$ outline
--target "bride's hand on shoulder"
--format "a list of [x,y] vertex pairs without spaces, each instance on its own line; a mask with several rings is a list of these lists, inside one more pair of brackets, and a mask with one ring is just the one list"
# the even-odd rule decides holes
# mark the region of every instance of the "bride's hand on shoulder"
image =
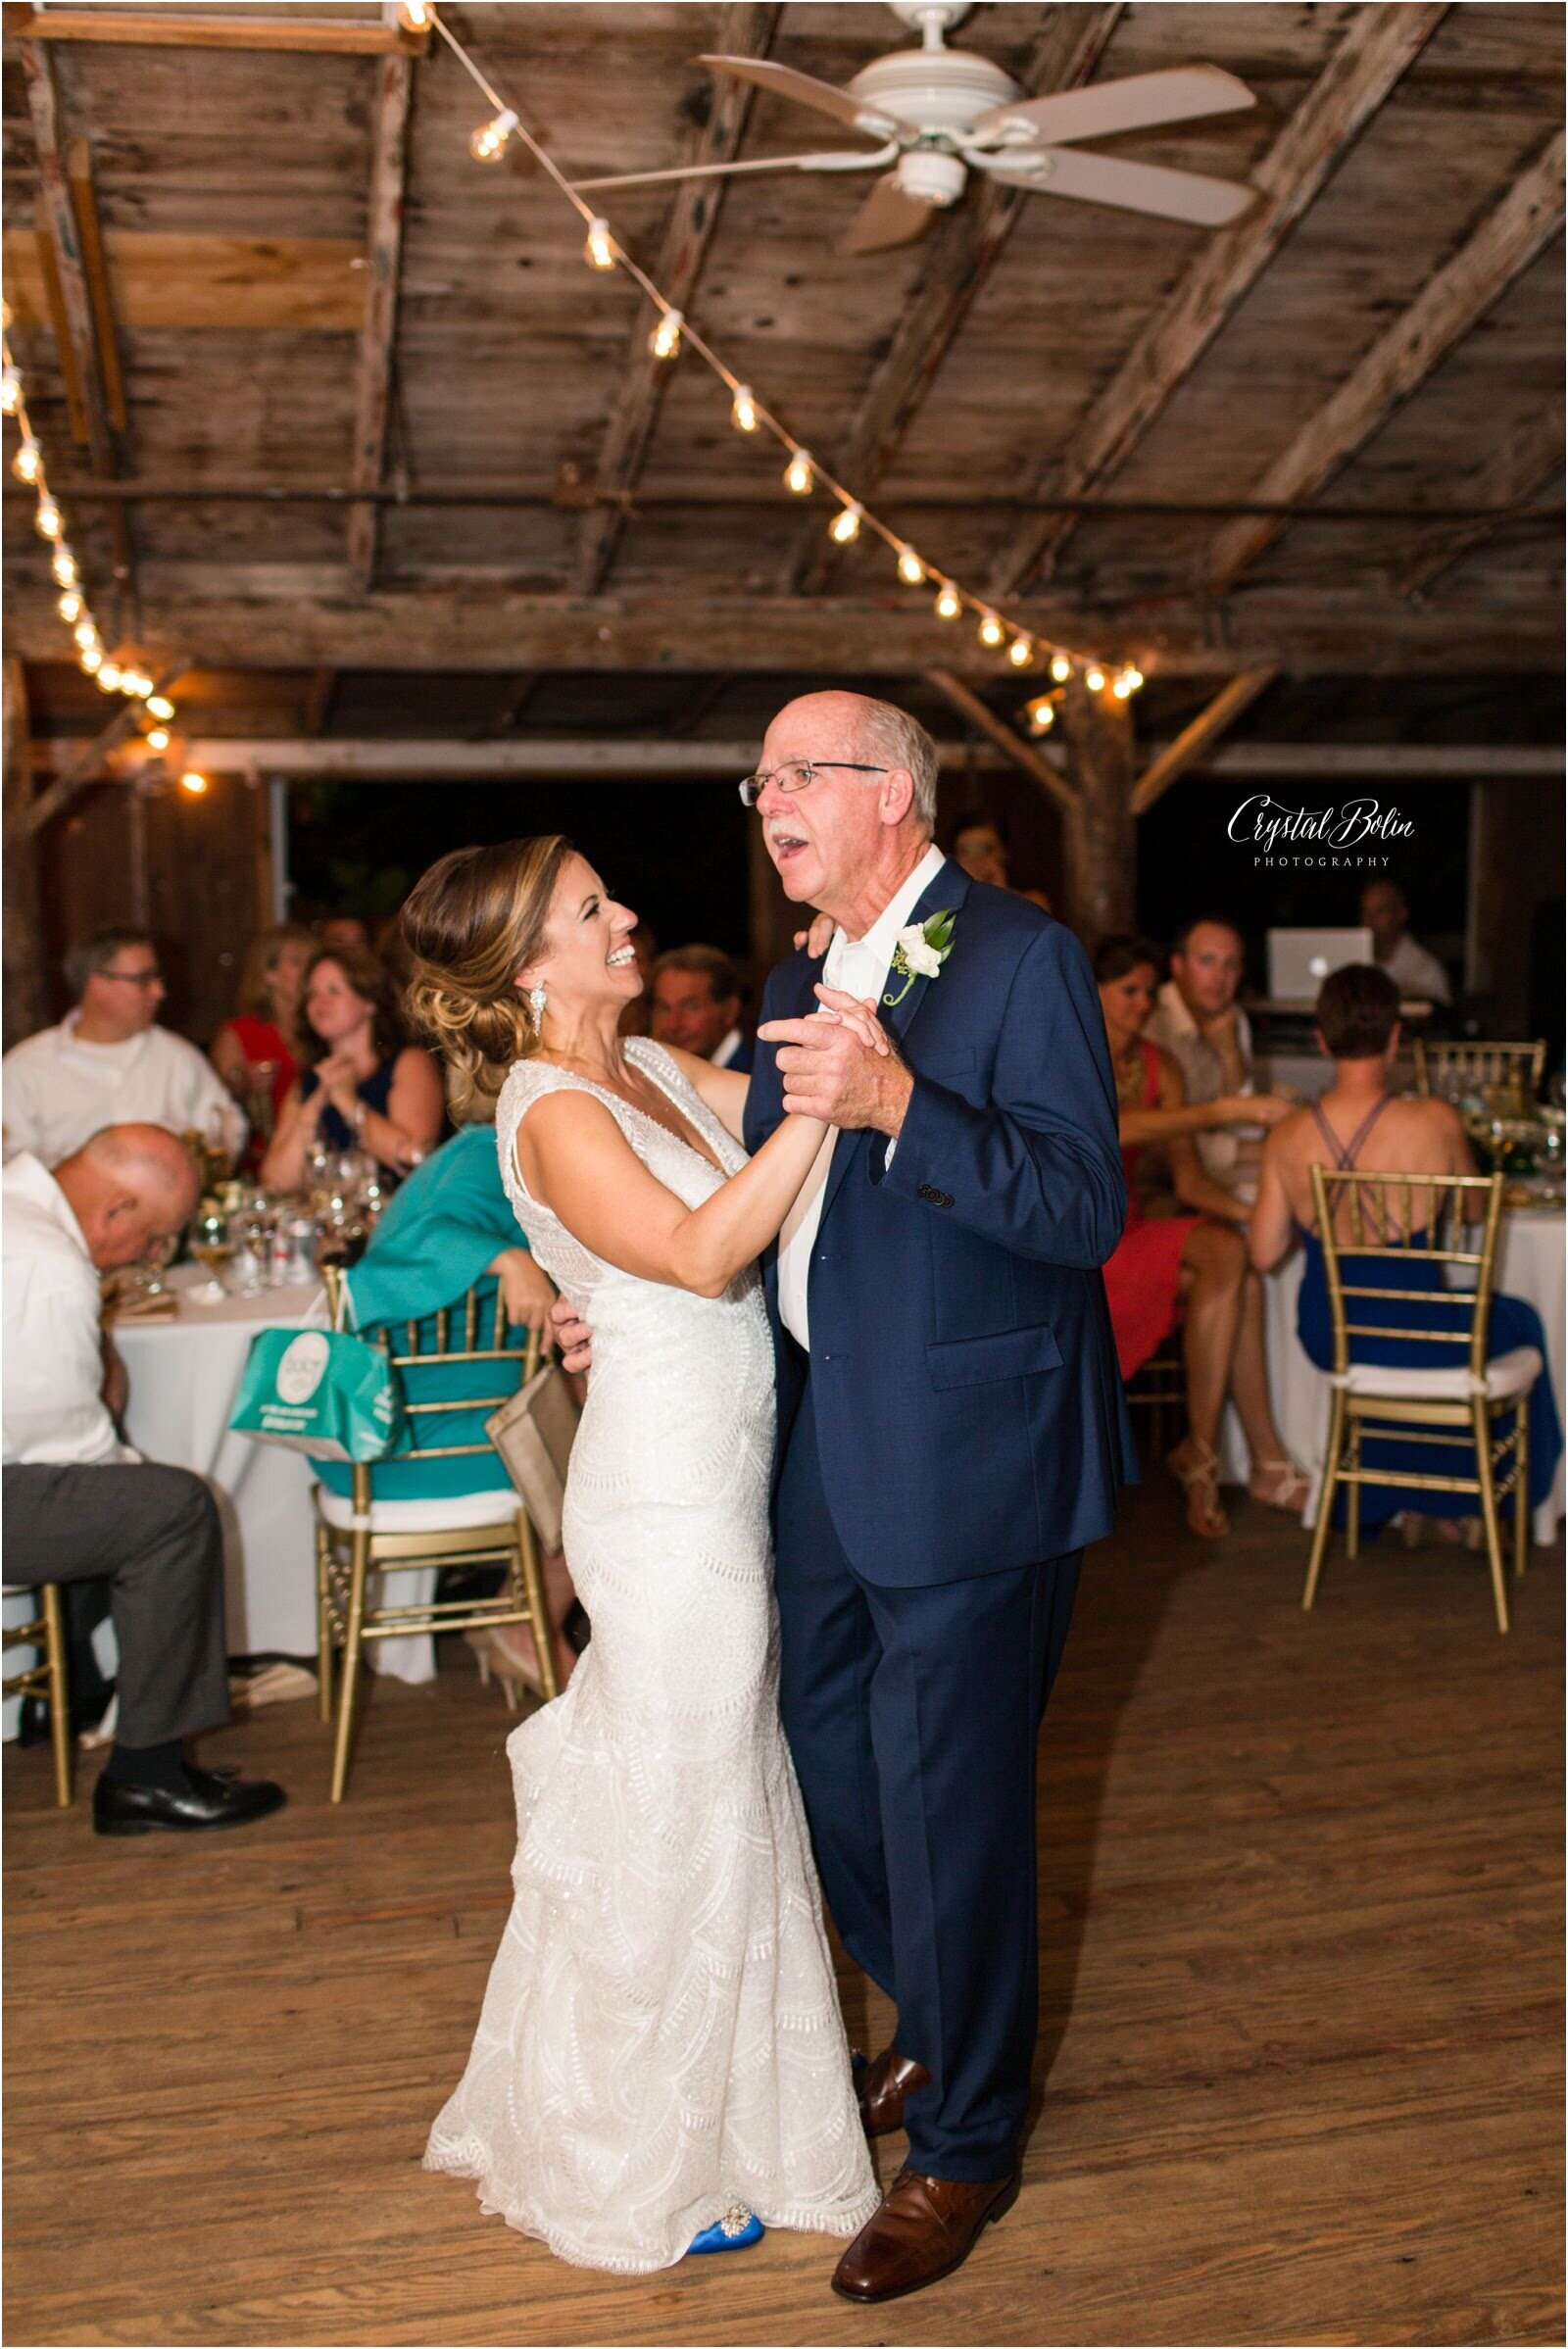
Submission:
[[819,912],[814,916],[808,929],[794,933],[793,944],[797,950],[804,948],[812,960],[824,957],[838,927],[831,915]]

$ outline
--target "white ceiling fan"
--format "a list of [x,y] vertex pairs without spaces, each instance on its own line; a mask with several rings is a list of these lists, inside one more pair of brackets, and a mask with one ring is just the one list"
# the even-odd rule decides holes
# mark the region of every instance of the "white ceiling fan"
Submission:
[[968,12],[963,0],[892,0],[892,13],[923,35],[921,48],[894,52],[864,67],[844,89],[766,59],[706,55],[697,62],[825,114],[880,142],[873,148],[613,175],[575,182],[579,193],[688,178],[790,170],[813,172],[883,171],[840,245],[845,254],[867,253],[911,242],[927,231],[937,212],[957,202],[972,169],[1011,186],[1214,228],[1230,222],[1251,203],[1254,192],[1241,183],[1081,150],[1078,141],[1248,109],[1256,103],[1247,85],[1223,71],[1203,65],[1163,70],[1029,99],[994,61],[946,47],[943,34]]

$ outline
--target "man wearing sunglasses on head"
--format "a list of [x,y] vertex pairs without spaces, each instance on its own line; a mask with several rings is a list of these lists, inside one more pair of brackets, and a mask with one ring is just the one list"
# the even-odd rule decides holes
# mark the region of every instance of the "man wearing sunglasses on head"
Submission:
[[121,926],[100,931],[73,946],[65,964],[77,1005],[63,1021],[16,1045],[0,1062],[6,1151],[29,1150],[46,1166],[57,1164],[109,1124],[139,1122],[220,1137],[231,1157],[242,1149],[249,1128],[211,1063],[195,1046],[155,1023],[166,992],[155,947],[145,931]]

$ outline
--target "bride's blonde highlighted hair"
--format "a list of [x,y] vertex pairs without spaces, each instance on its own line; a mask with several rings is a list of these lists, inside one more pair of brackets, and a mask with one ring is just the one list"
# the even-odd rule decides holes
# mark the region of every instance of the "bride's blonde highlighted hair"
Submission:
[[559,876],[573,848],[562,834],[450,852],[422,876],[404,905],[399,921],[413,970],[405,991],[409,1018],[442,1053],[449,1067],[449,1097],[455,1118],[470,1122],[490,1120],[510,1068],[538,1050],[538,1029],[516,979],[518,970],[537,958]]

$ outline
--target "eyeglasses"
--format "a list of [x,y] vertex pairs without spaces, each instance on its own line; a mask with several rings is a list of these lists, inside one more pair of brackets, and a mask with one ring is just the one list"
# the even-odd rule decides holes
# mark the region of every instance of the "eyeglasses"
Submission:
[[775,783],[781,792],[792,794],[808,788],[819,772],[832,769],[864,773],[879,773],[889,771],[886,767],[849,761],[788,760],[776,770],[756,772],[739,783],[738,790],[743,806],[754,809],[768,783]]
[[97,974],[103,978],[143,987],[163,984],[163,975],[160,969],[155,968],[151,970],[128,972],[106,969]]

